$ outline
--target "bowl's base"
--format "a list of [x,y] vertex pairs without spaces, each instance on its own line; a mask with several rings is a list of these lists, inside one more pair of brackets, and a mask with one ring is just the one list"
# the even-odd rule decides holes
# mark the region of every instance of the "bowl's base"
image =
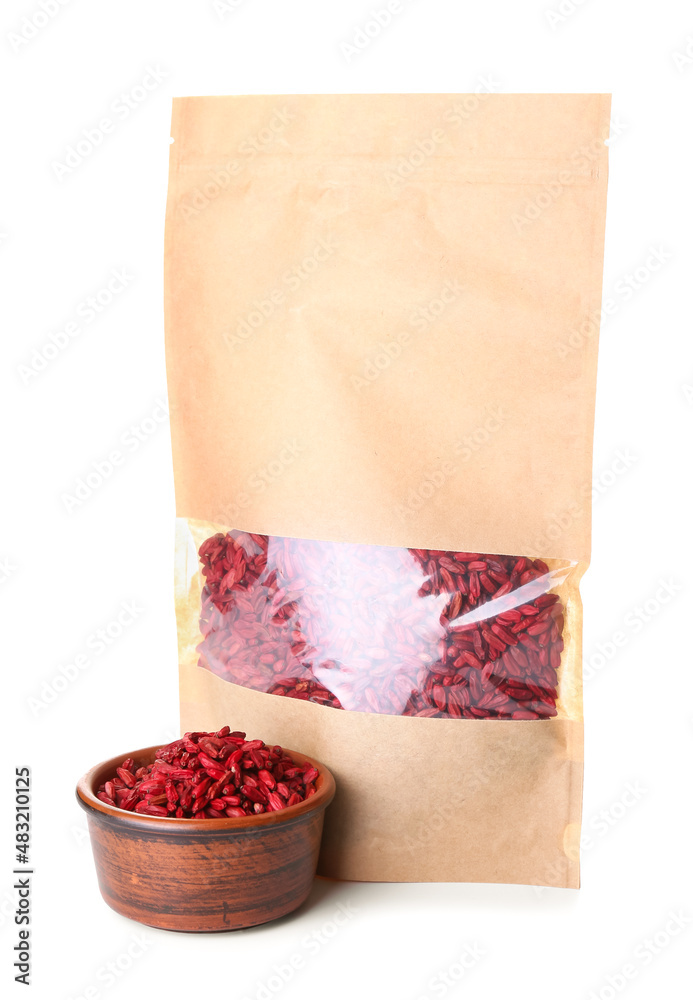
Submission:
[[221,933],[246,929],[268,923],[292,913],[302,905],[309,895],[309,890],[302,898],[294,899],[287,905],[277,907],[270,913],[265,912],[261,917],[257,914],[232,912],[230,908],[224,907],[221,912],[202,914],[198,911],[187,913],[178,913],[154,912],[134,906],[124,906],[111,898],[101,889],[101,895],[108,906],[120,915],[144,925],[159,929],[187,933]]

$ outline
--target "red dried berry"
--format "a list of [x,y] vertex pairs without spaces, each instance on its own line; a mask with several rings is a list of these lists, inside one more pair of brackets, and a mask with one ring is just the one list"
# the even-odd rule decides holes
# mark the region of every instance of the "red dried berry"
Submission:
[[[525,719],[529,710],[538,718],[555,717],[557,674],[561,660],[564,611],[557,594],[547,593],[552,584],[551,573],[544,561],[524,557],[330,543],[233,531],[208,537],[199,550],[205,584],[202,591],[200,665],[227,680],[253,689],[339,709],[423,717]],[[526,706],[528,686],[533,708]]]
[[318,771],[310,763],[298,764],[278,745],[268,747],[260,740],[246,741],[245,734],[227,726],[215,733],[186,733],[184,738],[159,749],[153,763],[139,767],[133,774],[134,761],[127,759],[116,771],[116,775],[98,788],[97,797],[108,805],[146,815],[202,819],[213,819],[261,814],[266,811],[277,811],[298,803],[313,794]]

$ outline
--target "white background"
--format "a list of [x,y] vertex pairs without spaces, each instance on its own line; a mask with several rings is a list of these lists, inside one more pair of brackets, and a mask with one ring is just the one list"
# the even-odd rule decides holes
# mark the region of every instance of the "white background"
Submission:
[[[0,271],[3,281],[3,506],[0,539],[3,676],[12,696],[4,711],[3,802],[10,802],[15,764],[32,766],[34,798],[33,996],[55,1000],[82,997],[88,986],[108,1000],[144,996],[285,997],[502,997],[552,999],[690,997],[693,897],[690,862],[693,719],[687,568],[691,563],[689,458],[693,417],[693,359],[690,341],[692,13],[682,1],[661,0],[644,11],[626,0],[569,2],[546,2],[483,4],[405,0],[387,28],[351,59],[341,47],[384,4],[231,0],[223,17],[210,0],[68,0],[26,41],[13,39],[41,9],[37,0],[5,0],[0,13],[3,148]],[[188,94],[415,91],[470,92],[490,73],[504,91],[612,91],[614,136],[611,143],[604,292],[619,304],[601,330],[596,431],[593,562],[584,582],[586,763],[583,883],[580,891],[485,885],[380,885],[318,882],[302,911],[273,925],[230,935],[190,936],[144,929],[112,912],[99,897],[83,815],[74,803],[74,782],[91,764],[119,752],[177,735],[177,674],[172,592],[173,492],[168,426],[164,423],[131,450],[121,440],[166,398],[162,314],[162,262],[171,96]],[[76,169],[59,179],[53,165],[145,76],[148,67],[160,67],[164,80]],[[114,267],[131,275],[128,286],[41,371],[27,376],[26,367],[77,314],[81,303],[106,285]],[[11,815],[6,815],[0,845],[0,976],[14,995],[27,995],[12,980],[13,917]],[[126,454],[123,464],[89,498],[68,512],[63,496],[116,446]],[[134,622],[99,656],[88,650],[90,636],[116,618],[124,601],[142,609]],[[617,283],[646,264],[653,247],[667,257],[626,300]],[[53,680],[82,652],[91,663],[49,703]],[[468,945],[483,953],[459,982],[456,963]],[[305,961],[286,984],[275,971],[296,954]],[[341,903],[353,913],[336,932],[332,918]],[[665,930],[672,911],[684,927],[675,937]],[[118,960],[117,979],[110,986],[103,969]],[[627,962],[636,969],[633,980],[618,978]],[[626,636],[620,648],[608,645],[616,631]]]

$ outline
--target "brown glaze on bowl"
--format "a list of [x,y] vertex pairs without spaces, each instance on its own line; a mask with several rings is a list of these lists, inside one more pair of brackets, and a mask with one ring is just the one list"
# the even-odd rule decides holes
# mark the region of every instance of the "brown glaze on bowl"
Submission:
[[335,782],[329,771],[317,761],[292,750],[285,751],[298,763],[310,762],[319,772],[313,797],[283,810],[248,817],[194,820],[143,815],[112,807],[99,800],[95,793],[127,756],[134,759],[136,768],[152,762],[158,746],[120,755],[96,766],[81,778],[77,786],[78,803],[86,812],[100,889],[105,901],[120,914],[143,923],[165,929],[199,932],[231,930],[258,925],[290,913],[307,898],[315,875],[325,812],[335,793]]

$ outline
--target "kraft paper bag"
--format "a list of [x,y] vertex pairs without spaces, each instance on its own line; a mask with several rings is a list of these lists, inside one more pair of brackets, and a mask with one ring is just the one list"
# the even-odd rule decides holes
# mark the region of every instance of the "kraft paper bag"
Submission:
[[[230,727],[317,757],[336,775],[337,795],[327,814],[319,872],[330,877],[378,881],[476,881],[578,887],[582,773],[581,616],[579,581],[590,560],[592,440],[605,216],[610,99],[607,95],[325,95],[182,98],[174,100],[165,246],[165,323],[177,514],[176,587],[182,727],[186,731]],[[402,583],[388,561],[409,554],[430,596],[455,603],[443,570],[451,553],[467,553],[475,582],[507,556],[539,561],[545,592],[557,595],[562,645],[552,717],[494,717],[491,709],[448,709],[442,680],[423,709],[415,691],[406,708],[355,699],[359,670],[386,678],[391,647],[368,658],[319,660],[320,637],[306,638],[309,602],[321,601],[329,624],[357,635],[365,620],[361,592],[348,599],[328,578],[335,560],[352,557],[371,569],[382,606]],[[293,654],[314,657],[311,685],[297,675],[264,685],[281,650],[253,658],[253,636],[269,629],[251,621],[283,584],[269,559],[292,548],[318,553],[311,580],[295,581],[272,626],[291,613]],[[222,597],[212,593],[203,544],[235,554]],[[508,593],[503,606],[507,630],[520,602]],[[449,684],[475,672],[465,665]]]

